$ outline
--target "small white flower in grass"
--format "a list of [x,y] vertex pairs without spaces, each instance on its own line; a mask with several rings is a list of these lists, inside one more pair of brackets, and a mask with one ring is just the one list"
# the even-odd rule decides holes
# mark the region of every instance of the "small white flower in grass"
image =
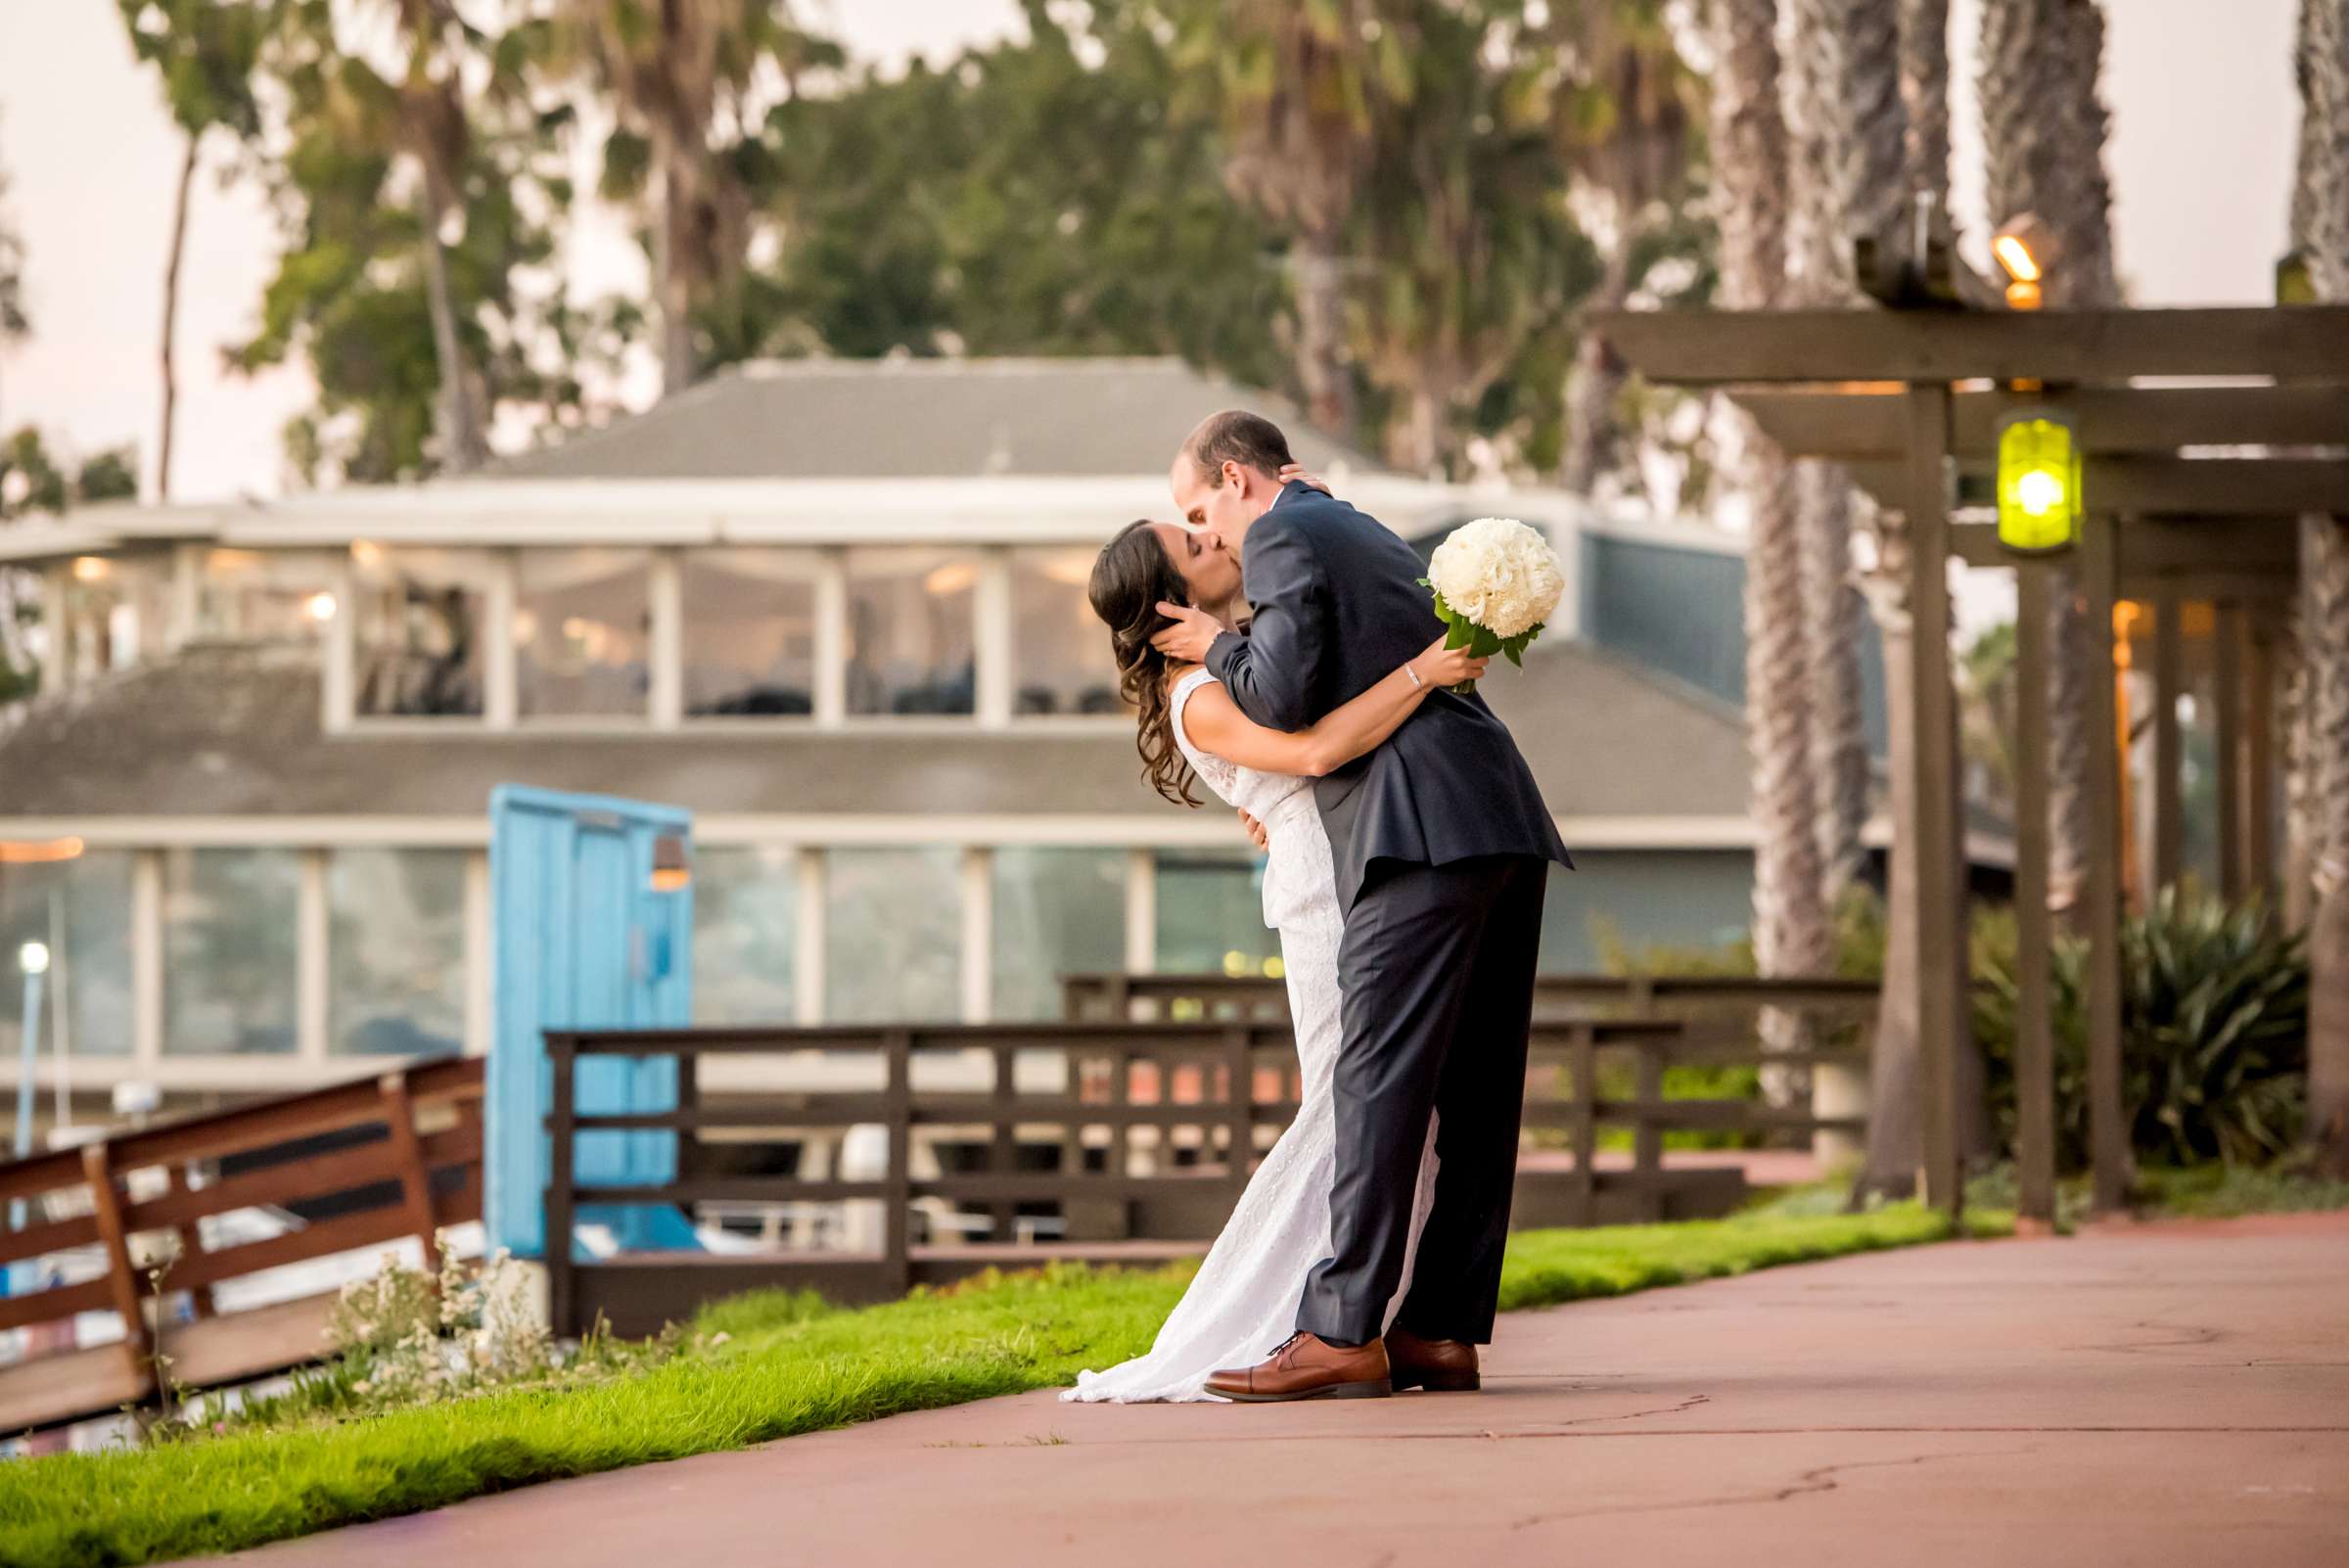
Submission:
[[[1540,531],[1517,520],[1485,517],[1454,530],[1433,552],[1425,584],[1434,589],[1436,614],[1451,627],[1448,646],[1468,648],[1484,658],[1497,652],[1520,665],[1522,651],[1541,630],[1564,592],[1564,576],[1554,549]],[[1474,689],[1471,681],[1456,689]]]

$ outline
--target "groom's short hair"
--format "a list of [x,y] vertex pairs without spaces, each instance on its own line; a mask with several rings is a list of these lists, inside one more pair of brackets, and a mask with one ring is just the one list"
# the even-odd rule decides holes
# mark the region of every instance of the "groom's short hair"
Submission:
[[1221,486],[1222,465],[1228,461],[1274,478],[1293,461],[1284,434],[1267,418],[1244,410],[1225,410],[1210,416],[1194,429],[1182,447],[1211,486]]

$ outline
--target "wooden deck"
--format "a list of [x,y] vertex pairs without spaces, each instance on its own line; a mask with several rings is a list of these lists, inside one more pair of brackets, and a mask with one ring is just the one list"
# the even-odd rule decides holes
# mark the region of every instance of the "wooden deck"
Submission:
[[[192,1390],[223,1387],[285,1372],[320,1360],[326,1348],[325,1329],[335,1296],[329,1293],[166,1327],[159,1337],[161,1353],[169,1359],[171,1379]],[[108,1415],[149,1398],[146,1377],[134,1371],[118,1342],[40,1357],[0,1371],[0,1432],[15,1433]]]

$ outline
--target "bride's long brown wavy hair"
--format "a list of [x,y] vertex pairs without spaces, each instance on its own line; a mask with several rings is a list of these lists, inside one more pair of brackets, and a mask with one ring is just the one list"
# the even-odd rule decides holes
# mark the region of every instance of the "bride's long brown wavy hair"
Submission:
[[1109,627],[1122,695],[1137,714],[1137,749],[1142,761],[1142,775],[1161,796],[1176,804],[1199,807],[1191,791],[1194,774],[1174,739],[1168,677],[1170,661],[1151,645],[1151,637],[1172,623],[1155,608],[1160,601],[1189,605],[1188,585],[1146,519],[1127,525],[1100,552],[1089,578],[1088,599],[1094,614]]

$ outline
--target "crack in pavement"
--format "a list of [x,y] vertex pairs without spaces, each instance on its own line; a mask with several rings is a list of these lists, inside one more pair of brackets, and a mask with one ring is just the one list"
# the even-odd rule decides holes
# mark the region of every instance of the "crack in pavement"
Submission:
[[1837,1491],[1840,1473],[1865,1469],[1915,1466],[1935,1459],[1977,1456],[1974,1453],[1918,1454],[1899,1459],[1843,1461],[1799,1472],[1793,1483],[1766,1492],[1754,1492],[1655,1502],[1552,1511],[1531,1515],[1510,1523],[1512,1532],[1545,1524],[1594,1517],[1663,1512],[1752,1503],[1783,1502],[1797,1497]]
[[2219,1328],[2190,1324],[2166,1323],[2152,1318],[2132,1324],[2130,1328],[2173,1334],[2181,1337],[2118,1344],[2090,1343],[2067,1346],[2066,1349],[2131,1355],[2163,1349],[2212,1345],[2227,1336]]

